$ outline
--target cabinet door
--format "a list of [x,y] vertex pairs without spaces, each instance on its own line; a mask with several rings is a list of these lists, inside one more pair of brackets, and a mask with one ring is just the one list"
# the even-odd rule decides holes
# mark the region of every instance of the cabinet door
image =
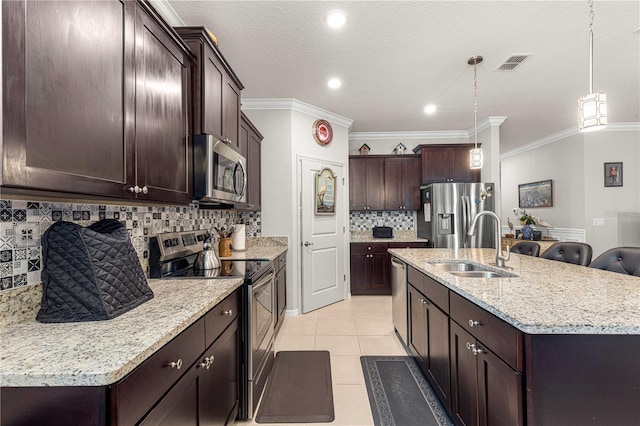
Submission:
[[384,161],[384,175],[385,179],[384,183],[385,187],[385,210],[403,210],[405,201],[404,192],[403,172],[404,162],[402,158],[386,158]]
[[413,286],[408,285],[408,298],[409,316],[410,320],[408,336],[408,345],[412,352],[416,355],[421,366],[424,370],[424,361],[427,356],[427,323],[425,303],[426,301],[424,296],[416,290]]
[[480,182],[480,169],[470,169],[470,150],[474,145],[464,145],[451,148],[452,149],[451,160],[451,177],[453,182]]
[[248,137],[247,174],[247,180],[248,184],[247,191],[247,205],[250,210],[260,211],[261,207],[261,139],[253,132],[249,132]]
[[201,85],[201,108],[202,132],[213,135],[218,138],[223,139],[223,95],[225,80],[225,71],[223,66],[210,46],[206,42],[203,47],[203,51]]
[[349,163],[349,206],[350,210],[366,210],[367,204],[366,183],[367,185],[366,176],[366,169],[367,167],[366,158],[350,158]]
[[522,375],[511,368],[486,348],[478,347],[484,351],[477,358],[478,368],[479,410],[479,426],[502,425],[509,425],[518,426],[524,424],[522,406],[523,400]]
[[418,157],[414,157],[410,158],[402,158],[402,178],[403,202],[404,210],[420,210],[420,193],[421,171],[421,159]]
[[206,358],[212,359],[209,368],[200,367],[200,376],[198,397],[200,410],[199,425],[225,425],[228,421],[232,423],[236,417],[239,398],[239,342],[239,319],[236,319],[222,334],[203,355],[203,361],[206,365]]
[[279,272],[279,278],[277,284],[277,310],[280,321],[284,315],[286,307],[286,268],[282,268]]
[[[139,198],[145,198],[162,201],[189,202],[189,153],[188,97],[191,62],[187,56],[165,32],[142,8],[138,7],[137,12],[136,39],[136,116],[137,186],[148,188],[148,194],[139,194]],[[160,90],[164,87],[173,90]]]
[[447,411],[450,411],[450,368],[449,345],[449,317],[427,298],[428,303],[426,306],[426,323],[427,345],[426,357],[423,365],[427,378]]
[[135,3],[127,1],[97,2],[69,1],[2,1],[3,79],[4,109],[3,114],[3,154],[2,185],[64,192],[123,197],[133,197],[132,193],[124,191],[135,181],[134,145],[135,113],[135,88],[134,51]]
[[368,158],[366,161],[365,181],[366,185],[367,210],[384,210],[385,206],[384,200],[385,190],[384,167],[384,158]]
[[451,152],[449,147],[436,147],[422,148],[422,183],[450,182],[451,176]]
[[475,344],[475,339],[455,322],[450,320],[450,346],[451,368],[451,414],[456,424],[466,426],[477,425],[478,417],[478,393],[477,376],[476,357],[471,350],[467,348],[467,344]]
[[388,254],[384,253],[372,253],[368,259],[367,266],[367,277],[369,292],[371,294],[382,294],[391,295],[391,290],[390,283],[389,258]]
[[364,253],[353,253],[352,251],[350,258],[350,286],[352,295],[363,294],[367,294],[368,287],[367,276],[368,254]]
[[199,415],[198,410],[198,388],[200,380],[198,366],[194,365],[189,370],[178,382],[158,403],[140,423],[137,423],[142,426],[171,426],[175,425],[196,426],[200,424],[198,419]]
[[229,77],[225,78],[223,97],[223,134],[225,139],[235,148],[239,151],[240,149],[240,127],[241,105],[241,91]]

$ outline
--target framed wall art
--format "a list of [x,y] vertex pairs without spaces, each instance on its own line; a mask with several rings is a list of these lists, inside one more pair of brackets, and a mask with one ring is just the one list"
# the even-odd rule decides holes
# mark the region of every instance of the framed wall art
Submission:
[[315,215],[335,215],[335,199],[336,184],[335,186],[336,178],[330,168],[325,168],[316,174],[315,203]]
[[545,207],[552,207],[553,203],[552,180],[544,180],[546,181],[541,181],[523,184],[518,185],[519,197],[519,207],[522,208]]
[[610,163],[604,163],[604,187],[623,187],[623,162],[612,162]]

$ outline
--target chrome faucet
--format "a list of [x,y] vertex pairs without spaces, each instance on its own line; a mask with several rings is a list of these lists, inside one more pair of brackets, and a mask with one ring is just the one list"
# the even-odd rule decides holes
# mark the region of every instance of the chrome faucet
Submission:
[[496,220],[495,244],[496,250],[496,265],[499,267],[505,267],[505,262],[510,259],[510,250],[507,246],[507,253],[505,257],[502,253],[501,244],[501,220],[499,216],[493,212],[489,211],[480,211],[474,218],[468,231],[467,235],[472,236],[476,235],[476,231],[477,223],[479,218],[484,215],[488,215],[492,217]]

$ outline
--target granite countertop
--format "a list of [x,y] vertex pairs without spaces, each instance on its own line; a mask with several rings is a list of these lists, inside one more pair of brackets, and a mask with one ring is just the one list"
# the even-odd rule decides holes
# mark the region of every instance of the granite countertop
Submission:
[[350,236],[350,242],[359,243],[388,242],[428,242],[427,239],[417,237],[415,231],[397,230],[393,230],[393,238],[374,238],[371,230],[367,231],[351,231]]
[[30,320],[2,328],[0,343],[0,386],[98,386],[111,384],[118,381],[239,287],[244,281],[240,278],[228,279],[179,279],[147,280],[154,293],[154,298],[128,312],[108,321],[54,324],[45,324]]
[[480,306],[524,332],[531,334],[640,334],[640,278],[586,267],[512,253],[511,258],[506,264],[517,277],[507,278],[463,278],[448,273],[428,263],[436,261],[467,260],[487,265],[495,262],[495,249],[388,249],[392,254],[474,303]]

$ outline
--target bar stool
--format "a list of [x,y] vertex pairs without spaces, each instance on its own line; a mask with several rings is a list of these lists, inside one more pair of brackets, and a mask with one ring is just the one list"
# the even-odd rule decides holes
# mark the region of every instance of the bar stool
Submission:
[[550,247],[540,256],[541,258],[579,265],[586,266],[590,264],[592,257],[592,248],[589,244],[577,242],[561,242],[555,244]]
[[640,247],[618,247],[607,250],[595,259],[588,267],[619,273],[631,275],[640,277]]
[[540,250],[540,245],[537,243],[528,241],[524,242],[519,242],[515,244],[510,248],[510,252],[513,253],[522,254],[535,257],[539,256]]

